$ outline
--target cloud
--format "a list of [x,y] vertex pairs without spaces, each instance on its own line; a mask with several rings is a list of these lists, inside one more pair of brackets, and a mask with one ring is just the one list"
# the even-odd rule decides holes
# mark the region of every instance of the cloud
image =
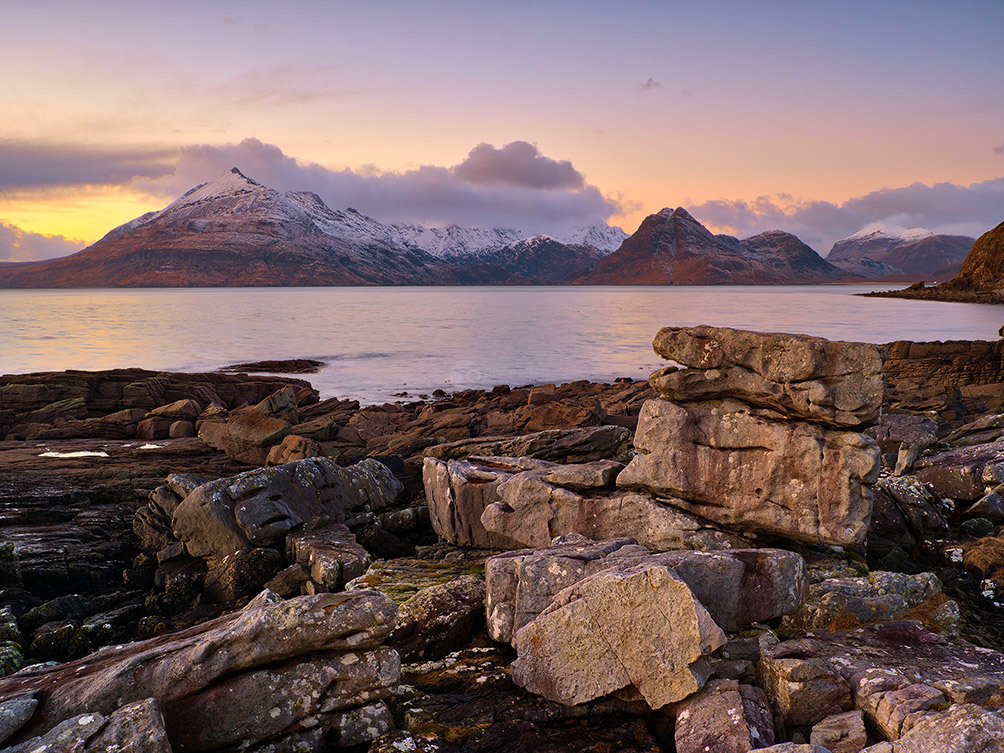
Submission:
[[484,142],[472,149],[465,160],[453,168],[453,173],[463,180],[475,185],[503,184],[534,189],[581,189],[585,184],[582,174],[575,170],[570,161],[558,161],[542,155],[537,146],[524,141],[514,141],[499,149]]
[[993,150],[995,154],[1004,154],[1004,143],[1002,143],[1002,144],[994,148]]
[[438,226],[450,224],[511,227],[530,233],[557,232],[601,221],[620,211],[620,204],[585,182],[584,177],[567,161],[558,161],[541,154],[535,145],[518,141],[499,148],[484,144],[475,147],[464,161],[453,167],[427,165],[403,172],[383,172],[374,167],[356,169],[332,170],[315,163],[302,163],[283,153],[278,146],[247,138],[240,143],[221,146],[207,145],[184,147],[172,174],[161,178],[136,180],[134,187],[170,200],[193,186],[212,179],[235,165],[258,182],[280,191],[297,190],[315,191],[332,208],[352,207],[385,222],[402,222]]
[[241,106],[252,105],[263,105],[273,107],[304,103],[316,100],[341,98],[354,95],[356,91],[349,87],[334,84],[338,79],[338,66],[323,66],[307,69],[296,66],[279,66],[273,68],[248,71],[233,77],[221,83],[206,87],[206,93],[213,101]]
[[642,91],[651,91],[661,86],[661,83],[653,78],[654,77],[649,77],[645,82],[640,85],[639,89]]
[[48,259],[67,255],[83,248],[87,244],[59,235],[53,236],[40,234],[24,230],[12,224],[0,222],[0,262],[21,262]]
[[881,189],[840,203],[796,200],[789,195],[765,196],[749,202],[719,199],[692,205],[687,209],[698,219],[718,231],[745,237],[770,229],[781,229],[795,234],[822,254],[826,254],[835,242],[875,222],[905,227],[924,227],[936,233],[978,236],[1004,220],[1004,177],[966,186],[946,182],[929,185],[919,183],[892,189]]
[[0,140],[0,193],[17,190],[73,185],[121,185],[136,177],[153,178],[168,175],[178,154],[176,149],[156,148],[116,149],[84,145],[71,145],[9,140]]

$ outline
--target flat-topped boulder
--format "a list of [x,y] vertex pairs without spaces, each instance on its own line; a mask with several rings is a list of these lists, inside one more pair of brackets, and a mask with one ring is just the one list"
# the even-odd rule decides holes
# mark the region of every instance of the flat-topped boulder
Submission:
[[368,459],[347,468],[340,467],[330,458],[310,458],[283,465],[258,469],[210,482],[196,488],[173,510],[172,532],[193,556],[223,556],[249,545],[268,546],[280,541],[290,530],[314,518],[326,516],[337,522],[343,522],[349,512],[365,509],[373,511],[382,510],[392,503],[401,489],[401,485],[388,468],[376,460]]
[[871,485],[878,479],[879,453],[875,440],[856,432],[830,430],[814,424],[777,420],[735,400],[680,404],[663,400],[650,400],[643,406],[635,439],[638,454],[618,477],[617,486],[669,498],[674,506],[734,529],[832,545],[855,545],[865,540],[872,508]]
[[653,346],[658,355],[687,367],[683,370],[672,368],[656,372],[649,381],[658,394],[675,401],[693,401],[732,397],[756,406],[773,409],[790,416],[838,427],[869,426],[878,420],[884,392],[882,352],[871,344],[836,341],[796,334],[763,333],[719,327],[699,326],[695,327],[665,327],[656,335]]

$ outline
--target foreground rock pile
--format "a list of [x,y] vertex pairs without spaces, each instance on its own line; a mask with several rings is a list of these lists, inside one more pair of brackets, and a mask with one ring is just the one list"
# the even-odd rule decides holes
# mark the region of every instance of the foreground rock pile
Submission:
[[[345,401],[321,401],[293,383],[230,407],[204,405],[197,394],[146,408],[141,422],[157,433],[200,408],[192,424],[202,438],[162,439],[166,447],[213,446],[144,489],[143,504],[119,501],[115,520],[96,494],[56,497],[81,530],[73,559],[77,579],[49,576],[45,597],[34,583],[53,549],[32,552],[26,518],[0,554],[0,712],[0,744],[13,750],[414,751],[449,753],[612,751],[811,751],[815,753],[965,753],[1004,749],[1004,538],[1004,422],[975,384],[948,400],[920,385],[903,389],[909,366],[896,365],[891,400],[884,394],[882,352],[875,346],[707,327],[662,329],[655,350],[674,363],[643,385],[545,387],[454,395],[434,403],[361,408]],[[131,525],[136,537],[101,565],[86,566],[100,526]],[[25,668],[26,660],[67,661]],[[85,523],[93,506],[103,523]]]

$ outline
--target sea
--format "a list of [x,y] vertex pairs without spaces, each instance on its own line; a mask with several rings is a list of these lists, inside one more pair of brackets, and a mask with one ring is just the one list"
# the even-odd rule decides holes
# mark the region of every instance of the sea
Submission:
[[0,290],[0,374],[128,367],[191,372],[215,371],[232,364],[275,359],[312,358],[328,364],[317,374],[303,375],[326,397],[347,397],[368,404],[417,398],[439,389],[447,391],[580,380],[611,381],[619,377],[642,378],[665,363],[650,349],[653,337],[661,327],[704,324],[767,331],[803,333],[837,339],[882,343],[898,340],[996,339],[1004,318],[1004,306],[859,297],[856,293],[902,287],[886,285],[806,286],[382,287]]

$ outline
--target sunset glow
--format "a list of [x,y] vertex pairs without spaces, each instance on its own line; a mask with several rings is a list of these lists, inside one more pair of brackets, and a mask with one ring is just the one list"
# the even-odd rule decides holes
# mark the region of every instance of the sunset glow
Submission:
[[[997,36],[1004,14],[1001,3],[664,3],[524,3],[501,6],[452,2],[307,3],[182,3],[169,11],[105,0],[85,5],[57,2],[6,7],[0,71],[0,224],[91,243],[116,225],[163,205],[193,184],[213,178],[217,162],[198,158],[201,146],[225,149],[251,138],[310,170],[393,176],[460,165],[475,146],[529,142],[550,160],[570,162],[583,182],[608,200],[602,218],[632,232],[646,215],[667,206],[687,205],[711,228],[737,233],[782,220],[808,201],[842,203],[884,189],[945,183],[964,188],[1004,176],[1004,64]],[[743,225],[709,202],[753,202],[767,196],[773,208]],[[417,217],[360,195],[357,202],[384,221]],[[419,219],[442,222],[472,221],[445,202]],[[957,222],[973,234],[990,220],[960,209]],[[836,231],[818,230],[816,244]],[[239,165],[255,178],[255,164]],[[176,166],[189,154],[187,173]]]

